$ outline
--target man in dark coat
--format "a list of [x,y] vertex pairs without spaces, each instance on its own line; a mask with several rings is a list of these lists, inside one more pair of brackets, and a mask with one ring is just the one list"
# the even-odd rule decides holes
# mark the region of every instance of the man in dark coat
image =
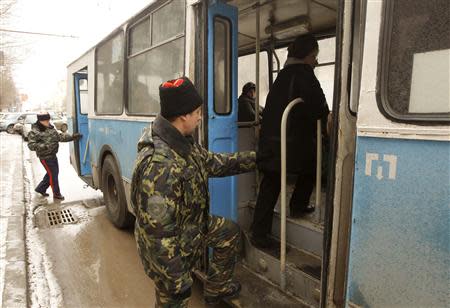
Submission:
[[147,275],[155,282],[156,298],[156,307],[187,307],[193,281],[192,272],[205,251],[206,246],[213,248],[213,254],[209,264],[207,279],[205,286],[205,301],[209,304],[214,304],[222,299],[237,296],[240,290],[240,283],[231,280],[239,244],[239,226],[231,220],[208,214],[209,203],[208,178],[228,176],[250,171],[256,169],[256,152],[222,153],[211,153],[194,141],[192,134],[201,120],[202,99],[190,81],[184,77],[163,83],[160,87],[161,114],[157,117],[148,131],[142,136],[138,146],[139,151],[132,178],[132,205],[136,215],[135,234],[139,253]]
[[44,112],[37,115],[37,122],[32,125],[32,129],[28,135],[28,146],[31,151],[35,151],[46,171],[46,173],[43,179],[35,189],[36,192],[45,197],[49,196],[46,192],[49,186],[51,186],[53,193],[53,199],[64,200],[64,197],[61,195],[59,186],[58,177],[59,169],[58,160],[56,155],[59,148],[59,142],[67,142],[80,139],[83,135],[76,133],[72,135],[65,133],[59,133],[50,123],[50,116],[48,112]]
[[300,97],[305,101],[297,105],[291,110],[287,125],[287,173],[297,175],[297,180],[290,204],[291,217],[298,217],[315,210],[309,206],[309,201],[314,185],[316,161],[316,121],[322,118],[322,124],[326,125],[327,117],[329,110],[324,94],[314,72],[314,68],[317,64],[318,46],[317,40],[311,35],[307,34],[298,37],[288,48],[288,58],[284,67],[277,77],[267,97],[265,108],[263,114],[258,156],[258,167],[263,174],[253,220],[252,229],[253,235],[252,240],[254,245],[264,248],[273,248],[276,244],[267,237],[271,230],[272,224],[273,210],[280,192],[281,152],[280,147],[282,114],[289,103],[294,99]]
[[[242,87],[242,92],[238,99],[238,122],[246,122],[255,121],[255,105],[256,89],[256,85],[252,82],[248,82]],[[261,114],[261,108],[260,111]]]

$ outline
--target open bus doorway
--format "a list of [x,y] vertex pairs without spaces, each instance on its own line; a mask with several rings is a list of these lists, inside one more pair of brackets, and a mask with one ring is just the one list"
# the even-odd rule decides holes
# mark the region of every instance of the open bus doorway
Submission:
[[74,85],[75,107],[75,127],[74,132],[78,132],[84,136],[78,141],[76,146],[78,151],[78,155],[79,175],[83,177],[87,176],[91,176],[92,173],[91,168],[89,150],[89,139],[88,116],[89,107],[88,100],[88,78],[87,69],[82,71],[78,72],[73,75]]
[[[246,6],[235,1],[230,3],[239,7],[238,91],[247,82],[254,82],[257,86],[256,92],[260,95],[256,100],[261,110],[265,107],[267,95],[278,74],[282,70],[287,58],[287,47],[300,34],[311,33],[319,40],[319,64],[315,70],[315,74],[321,85],[330,110],[332,110],[335,80],[336,31],[338,22],[338,1],[327,1],[326,6],[314,1],[254,2]],[[286,217],[286,244],[289,248],[286,253],[286,263],[288,273],[285,291],[296,296],[301,302],[314,306],[320,305],[322,271],[325,221],[326,184],[324,180],[318,198],[314,188],[309,204],[314,204],[316,209],[313,213],[300,218]],[[257,248],[252,245],[250,227],[252,222],[262,174],[257,173],[238,175],[238,222],[244,232],[244,265],[273,283],[283,288],[280,273],[280,251],[271,251]],[[238,150],[257,150],[261,125],[256,116],[253,122],[237,122],[238,130]],[[280,211],[280,196],[275,207],[270,237],[279,242],[281,237],[280,224],[282,218]],[[287,201],[291,197],[296,181],[296,176],[288,176]],[[321,161],[324,166],[328,160],[328,151]],[[315,204],[317,199],[320,204]]]

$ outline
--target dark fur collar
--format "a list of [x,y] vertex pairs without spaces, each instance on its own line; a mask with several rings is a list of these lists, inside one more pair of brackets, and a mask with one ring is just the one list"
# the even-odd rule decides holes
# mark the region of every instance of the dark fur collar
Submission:
[[191,152],[194,140],[192,136],[184,136],[167,120],[159,114],[153,123],[152,129],[152,133],[157,136],[169,145],[170,149],[171,148],[181,156],[187,160]]

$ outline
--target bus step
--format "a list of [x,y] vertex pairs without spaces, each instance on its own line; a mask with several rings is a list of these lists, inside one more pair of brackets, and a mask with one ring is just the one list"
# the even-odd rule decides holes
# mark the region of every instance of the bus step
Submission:
[[[321,258],[323,247],[323,226],[316,224],[305,218],[296,218],[296,219],[287,217],[286,226],[286,236],[288,244],[315,255]],[[279,240],[280,237],[280,215],[278,212],[274,212],[272,226],[272,235]]]
[[[319,257],[313,255],[291,246],[290,245],[286,255],[286,292],[299,298],[309,305],[315,306],[319,306],[319,297],[317,293],[320,288],[321,260]],[[250,243],[249,235],[244,231],[244,264],[253,271],[278,286],[280,285],[280,265],[279,252],[262,250],[255,247]]]
[[283,292],[275,285],[260,275],[255,273],[244,265],[238,264],[235,270],[235,279],[241,283],[242,289],[239,297],[226,301],[231,307],[241,308],[246,307],[290,307],[295,308],[311,307],[297,298]]
[[[287,243],[290,245],[320,257],[322,256],[323,226],[310,221],[307,217],[303,218],[295,219],[287,217],[286,229]],[[239,207],[239,225],[245,230],[249,230],[252,222],[254,211],[254,204],[250,203],[246,203]],[[271,235],[278,239],[280,238],[280,217],[279,213],[275,211],[273,216],[272,229]]]

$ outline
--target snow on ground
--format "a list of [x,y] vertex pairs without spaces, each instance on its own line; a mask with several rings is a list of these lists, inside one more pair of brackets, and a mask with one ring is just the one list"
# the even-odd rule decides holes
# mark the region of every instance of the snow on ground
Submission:
[[[34,226],[33,215],[33,211],[37,203],[32,202],[32,194],[34,182],[34,177],[31,162],[30,153],[28,149],[24,149],[24,167],[26,186],[25,196],[28,205],[26,208],[27,213],[26,218],[26,233],[27,243],[26,247],[28,255],[28,275],[30,299],[30,303],[31,307],[62,307],[64,306],[61,288],[59,286],[57,280],[52,271],[52,264],[47,255],[44,243],[41,241],[38,228]],[[26,142],[22,145],[26,148]]]

